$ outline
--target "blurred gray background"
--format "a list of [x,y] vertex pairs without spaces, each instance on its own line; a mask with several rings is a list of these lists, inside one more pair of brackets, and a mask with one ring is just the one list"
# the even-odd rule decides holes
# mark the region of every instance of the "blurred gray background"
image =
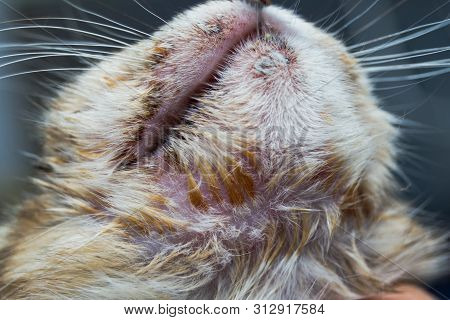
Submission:
[[[403,153],[400,158],[400,166],[404,174],[400,178],[403,196],[425,211],[421,218],[427,223],[437,224],[444,229],[450,227],[450,84],[449,73],[422,81],[383,83],[378,86],[376,93],[380,99],[381,107],[406,119],[421,124],[414,129],[404,128],[402,143]],[[33,191],[27,178],[34,173],[34,159],[26,154],[40,153],[39,134],[37,128],[43,108],[39,105],[43,96],[52,94],[51,88],[62,83],[65,77],[54,73],[41,73],[0,80],[0,210],[17,202],[24,193]],[[450,0],[378,0],[323,0],[280,0],[275,3],[295,10],[308,20],[323,23],[325,27],[335,24],[330,30],[335,31],[346,25],[350,20],[367,11],[365,15],[345,28],[339,36],[350,45],[419,25],[449,18]],[[91,41],[96,40],[77,33],[54,30],[8,31],[3,29],[22,24],[8,21],[18,19],[42,17],[73,17],[98,21],[102,19],[82,13],[60,0],[0,0],[0,48],[3,52],[0,62],[0,78],[14,73],[45,68],[70,67],[81,65],[76,59],[44,59],[7,66],[2,65],[18,58],[5,58],[10,52],[5,46],[12,43],[25,43],[60,39],[76,41]],[[150,33],[163,23],[131,0],[72,0],[78,5],[106,16],[114,20]],[[435,32],[376,54],[399,53],[427,48],[450,46],[450,26]],[[171,1],[157,0],[141,0],[142,4],[166,21],[176,13],[202,1],[184,0]],[[102,33],[107,30],[71,21],[38,21],[42,24],[57,25]],[[441,297],[450,297],[450,285],[448,279],[442,279],[431,285]],[[409,61],[416,62],[450,58],[448,51],[438,55]],[[408,72],[385,75],[403,75],[419,73],[424,70],[412,70]]]

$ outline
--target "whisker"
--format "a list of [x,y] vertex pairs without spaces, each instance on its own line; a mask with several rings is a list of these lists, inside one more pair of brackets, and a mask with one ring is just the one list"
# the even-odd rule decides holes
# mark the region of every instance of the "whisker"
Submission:
[[377,38],[372,40],[366,41],[349,47],[349,50],[351,50],[387,39],[395,37],[406,33],[425,28],[427,29],[417,32],[404,38],[403,38],[368,49],[356,52],[354,55],[357,56],[365,55],[385,49],[408,41],[417,38],[421,36],[443,28],[449,25],[450,19],[448,18],[443,20],[411,28],[395,33]]
[[143,36],[136,33],[136,32],[121,28],[102,23],[96,22],[89,20],[81,19],[77,18],[59,17],[40,17],[42,18],[22,19],[10,20],[8,21],[0,22],[0,24],[13,23],[20,22],[39,21],[45,20],[48,21],[72,21],[95,25],[104,27],[119,31],[137,36],[141,37]]
[[4,76],[1,76],[0,79],[1,80],[7,79],[19,76],[26,75],[41,73],[51,72],[68,71],[87,71],[92,69],[90,68],[86,68],[77,67],[79,68],[72,67],[74,68],[56,68],[44,69],[34,70],[22,72],[15,73]]
[[[337,18],[332,16],[339,12],[340,8],[338,8],[332,13],[324,17],[325,19],[320,19],[315,22],[314,23],[314,24],[319,26],[319,28],[325,31],[328,31],[329,29],[330,28],[326,26],[329,22],[329,20],[334,21],[332,20]],[[331,23],[333,23],[332,21]],[[332,18],[334,19],[331,19]]]
[[[411,146],[408,148],[406,144],[403,144],[401,148],[399,148],[400,150],[400,155],[403,155],[404,157],[403,161],[408,163],[417,169],[419,169],[419,173],[425,174],[427,174],[423,172],[424,170],[424,165],[430,165],[435,166],[438,164],[417,152],[422,150],[421,149],[416,147]],[[408,114],[404,115],[407,116]]]
[[450,65],[450,59],[441,59],[443,60],[438,60],[431,62],[416,63],[410,64],[398,65],[382,66],[368,67],[364,68],[365,71],[369,73],[380,72],[380,71],[389,72],[401,70],[417,69],[428,68],[445,67],[449,67]]
[[[106,57],[111,55],[111,52],[107,51],[88,49],[78,49],[68,48],[70,49],[64,48],[53,48],[54,49],[64,52],[73,52],[88,53],[92,53],[99,54],[106,58]],[[128,55],[124,55],[124,54],[120,52],[114,55],[114,59],[131,62],[142,62],[147,63],[148,61],[147,59],[132,57]],[[48,49],[46,48],[44,47],[42,48],[46,49]],[[53,49],[52,48],[48,48],[49,49]]]
[[373,3],[360,14],[355,17],[351,20],[346,23],[346,24],[337,30],[334,34],[339,34],[349,26],[361,18],[369,12],[374,6],[378,4],[380,0],[375,0]]
[[429,72],[425,73],[419,73],[421,74],[403,76],[393,77],[371,78],[371,81],[374,83],[389,82],[404,81],[417,80],[426,78],[433,77],[448,73],[450,72],[450,68],[445,68],[443,69]]
[[47,52],[45,51],[39,51],[37,52],[26,52],[11,54],[0,56],[0,59],[13,58],[23,56],[43,55],[53,55],[60,54],[56,51]]
[[408,31],[408,30],[412,31],[417,28],[420,28],[421,26],[416,27],[416,25],[420,23],[427,18],[432,15],[436,12],[443,8],[445,6],[450,3],[450,1],[446,1],[445,3],[439,6],[423,17],[417,21],[413,24],[406,30],[404,31]]
[[[434,77],[428,77],[423,79],[422,79],[413,83],[409,83],[412,85],[410,86],[404,86],[407,88],[400,91],[394,93],[390,95],[384,96],[383,99],[390,99],[394,97],[399,96],[410,90],[414,88],[414,85],[431,80]],[[442,87],[442,85],[445,81],[445,79],[444,79],[436,90],[437,90]]]
[[65,53],[52,53],[54,54],[40,55],[16,60],[6,63],[0,65],[0,69],[9,66],[17,64],[23,62],[35,60],[40,60],[45,58],[56,57],[62,57],[77,56],[81,56],[85,58],[94,59],[102,59],[97,56],[85,54]]
[[[290,6],[289,4],[289,9],[296,13],[297,15],[298,13],[299,7],[301,3],[302,0],[295,0]],[[258,3],[258,6],[261,6],[261,3]]]
[[135,43],[144,39],[144,37],[140,35],[134,36],[130,36],[119,33],[121,32],[116,31],[97,25],[93,25],[92,27],[99,31],[102,34],[111,36],[114,38],[118,39],[122,39],[130,42],[131,43]]
[[[328,25],[327,30],[331,29],[332,28],[341,22],[348,16],[361,4],[362,0],[359,0],[358,2],[343,15],[337,20],[329,26]],[[345,4],[342,4],[342,8],[344,5]]]
[[[30,71],[19,73],[8,75],[1,78],[0,80],[14,77],[24,75],[32,74],[49,72],[64,71],[84,71],[91,70],[88,68],[49,68],[51,69],[46,69]],[[19,11],[9,4],[4,2],[3,0],[0,0],[0,2],[24,18],[28,19],[32,23],[36,26],[35,27],[40,29],[46,33],[59,42],[63,43],[65,42],[47,29],[49,28],[44,28],[34,22],[28,17]],[[100,66],[92,64],[89,60],[84,60],[87,64],[92,66],[93,69],[99,69],[107,73],[109,72],[105,70],[102,70]],[[110,41],[118,43],[128,47],[128,44],[118,40],[107,37],[104,38],[108,39]],[[100,38],[104,37],[99,34]],[[126,71],[122,73],[128,74]],[[64,30],[70,29],[69,27]]]
[[137,0],[133,0],[133,1],[147,12],[150,13],[150,14],[164,23],[168,25],[168,22],[150,10],[144,6],[139,2]]
[[424,20],[431,16],[435,13],[437,12],[450,3],[450,1],[448,0],[446,2],[434,9],[429,13],[427,14],[423,17],[417,21],[413,24],[412,23],[411,27],[415,27],[416,25],[420,23]]
[[379,21],[405,3],[408,0],[401,0],[393,6],[391,7],[382,14],[377,17],[356,32],[351,34],[353,35],[345,40],[348,42],[377,23]]
[[66,41],[62,43],[58,42],[47,42],[25,43],[14,43],[0,44],[0,49],[18,48],[22,48],[26,49],[30,48],[39,48],[46,47],[59,46],[63,47],[65,46],[69,47],[72,46],[76,47],[80,46],[85,47],[101,47],[115,49],[134,49],[131,47],[127,48],[126,46],[121,46],[103,43],[89,42],[76,42]]
[[[0,55],[0,59],[15,57],[20,56],[32,55],[41,54],[54,54],[60,52],[85,53],[93,53],[102,55],[104,57],[108,56],[114,53],[109,50],[104,50],[92,49],[89,47],[85,49],[85,45],[81,44],[79,46],[71,44],[62,45],[51,43],[48,45],[41,44],[41,45],[32,44],[28,46],[24,46],[23,50],[29,50],[29,48],[35,49],[48,50],[53,50],[48,52],[37,51],[33,51],[17,52],[1,56]],[[136,62],[147,62],[149,61],[143,58],[125,56],[122,52],[116,52],[115,58],[125,61]],[[142,51],[138,49],[134,49],[134,51],[140,52]],[[92,48],[101,47],[103,46],[95,46]],[[131,49],[126,50],[133,50],[133,48],[129,48]],[[13,48],[16,46],[10,46]],[[17,47],[20,49],[21,46]]]
[[[90,58],[94,57],[100,60],[106,58],[110,53],[98,50],[90,50],[88,49],[76,50],[64,48],[61,48],[56,51],[49,51],[25,52],[0,56],[0,59],[13,58],[23,56],[57,57],[62,56],[74,56]],[[145,62],[145,59],[126,58],[123,56],[117,55],[113,58],[121,61],[134,62]],[[6,66],[19,62],[23,61],[27,61],[28,59],[23,60],[19,60],[12,63],[6,63],[0,66],[0,68]],[[70,52],[72,54],[66,54]],[[96,54],[95,56],[91,54]]]
[[154,38],[154,36],[152,35],[135,28],[133,28],[124,24],[118,22],[99,14],[72,3],[71,1],[67,0],[62,0],[66,3],[76,9],[80,11],[99,18],[103,19],[107,21],[128,29],[141,34],[145,36],[150,38]]
[[421,101],[412,106],[409,106],[409,110],[408,111],[405,115],[405,117],[416,110],[425,105],[435,96],[442,87],[445,82],[443,79],[438,86],[436,86],[434,90],[427,96]]
[[[87,49],[85,48],[103,48],[108,49],[129,50],[137,52],[145,52],[145,50],[131,46],[132,47],[127,47],[116,45],[88,42],[75,42],[67,41],[63,43],[49,42],[25,43],[11,43],[0,45],[0,49],[13,49],[17,51],[22,50],[20,49],[27,50],[31,48],[35,49],[58,50],[64,50],[66,51],[70,49],[74,51],[83,51],[96,52],[100,53],[109,54],[114,53],[110,50],[106,51],[101,50],[97,50]],[[146,61],[142,59],[138,60]]]
[[[376,87],[372,90],[377,91],[385,91],[397,89],[408,88],[407,90],[404,90],[398,93],[400,94],[404,93],[412,87],[427,81],[433,78],[431,77],[429,78],[424,79],[415,82],[402,85],[391,86],[387,87]],[[382,97],[385,98],[390,98],[397,95],[390,95],[392,96]]]
[[[59,38],[54,34],[48,30],[49,29],[44,28],[33,21],[29,17],[25,15],[21,12],[11,5],[7,3],[2,0],[0,0],[0,2],[13,11],[24,18],[28,20],[33,24],[35,25],[35,27],[40,29],[53,38],[58,41],[62,43],[64,43],[64,41]],[[90,61],[86,60],[87,64],[91,64]],[[123,45],[128,46],[128,44],[124,43],[122,43]],[[114,43],[117,40],[112,39]]]
[[[155,27],[147,23],[146,23],[140,19],[136,18],[135,16],[129,15],[122,11],[120,11],[111,6],[107,5],[104,1],[98,0],[94,0],[97,4],[104,8],[108,9],[109,11],[114,12],[124,17],[129,21],[133,21],[144,27],[149,30],[155,30]],[[161,39],[154,36],[152,34],[146,33],[150,38],[153,38],[161,40]],[[136,29],[139,30],[141,29]]]
[[416,130],[421,133],[424,133],[429,132],[434,130],[436,129],[432,126],[427,125],[413,120],[404,118],[405,117],[394,116],[392,120],[391,120],[393,124],[399,127],[403,130]]
[[416,58],[432,55],[444,52],[450,50],[450,46],[445,47],[435,48],[424,49],[413,51],[406,52],[398,54],[385,55],[381,56],[375,56],[358,59],[363,65],[382,64],[390,62]]
[[0,32],[13,31],[19,30],[34,29],[52,29],[70,31],[78,33],[84,34],[103,39],[113,42],[121,44],[125,46],[129,46],[129,44],[119,40],[109,37],[95,33],[79,29],[64,27],[60,26],[38,25],[34,26],[19,26],[7,28],[0,29]]
[[[316,25],[320,25],[321,30],[322,29],[325,29],[324,24],[325,26],[329,19],[340,12],[344,6],[344,3],[341,3],[337,9],[323,17],[313,22]],[[327,28],[328,30],[328,27]]]

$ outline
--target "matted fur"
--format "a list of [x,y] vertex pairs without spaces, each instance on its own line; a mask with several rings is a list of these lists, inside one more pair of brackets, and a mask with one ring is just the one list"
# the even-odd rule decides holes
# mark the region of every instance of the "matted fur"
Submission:
[[43,161],[51,170],[32,181],[42,190],[38,195],[24,200],[9,224],[0,229],[1,248],[0,297],[7,299],[192,299],[273,299],[360,298],[374,294],[400,281],[421,279],[437,274],[443,258],[441,240],[409,218],[410,207],[397,199],[394,178],[397,130],[393,127],[394,117],[379,109],[364,71],[341,42],[290,12],[273,5],[259,10],[241,1],[210,1],[180,15],[150,38],[111,56],[64,87],[49,104],[50,110],[45,116]]

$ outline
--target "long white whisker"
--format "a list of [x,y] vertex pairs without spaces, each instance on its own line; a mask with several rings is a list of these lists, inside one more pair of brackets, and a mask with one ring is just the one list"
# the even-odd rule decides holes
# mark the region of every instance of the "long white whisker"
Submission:
[[292,6],[289,8],[295,12],[298,12],[298,10],[300,6],[302,0],[296,0]]
[[6,63],[0,65],[0,69],[1,68],[8,66],[17,64],[23,62],[35,60],[40,60],[45,58],[56,57],[66,57],[75,56],[79,57],[80,56],[86,58],[92,59],[96,59],[98,60],[103,58],[104,57],[100,58],[99,56],[85,54],[67,53],[52,53],[54,54],[39,55],[21,59],[16,60]]
[[112,42],[118,43],[125,46],[129,46],[129,44],[119,40],[109,37],[95,33],[79,29],[65,27],[59,26],[39,25],[36,25],[34,26],[21,26],[6,28],[0,29],[0,32],[13,31],[19,30],[34,29],[52,29],[70,31],[89,35],[95,37],[101,38]]
[[[105,46],[99,45],[91,46],[87,46],[83,43],[76,44],[72,43],[65,44],[49,43],[38,43],[40,44],[17,45],[4,45],[4,48],[15,48],[17,52],[5,55],[0,57],[0,59],[7,58],[24,55],[32,55],[37,53],[35,52],[43,53],[39,51],[30,51],[28,49],[53,50],[45,53],[67,52],[83,52],[100,54],[106,56],[115,53],[110,50],[105,50],[91,49],[94,48],[102,48]],[[129,57],[128,61],[145,62],[148,60],[141,58],[133,58]],[[126,50],[132,50],[137,52],[141,52],[142,50],[137,48],[131,47]],[[117,56],[123,57],[125,56],[118,51]],[[122,47],[117,46],[113,46],[113,48],[121,49]],[[23,48],[25,51],[19,50]],[[106,48],[110,48],[108,45]]]
[[429,68],[444,67],[449,67],[450,65],[450,59],[441,59],[443,60],[438,60],[430,62],[417,63],[400,65],[381,66],[369,67],[364,68],[365,71],[371,73],[384,71],[382,72],[388,72],[402,70]]
[[36,52],[25,52],[13,54],[6,55],[0,56],[0,59],[14,58],[22,56],[26,56],[43,55],[56,55],[60,53],[56,51],[38,51]]
[[[435,13],[442,9],[442,8],[450,3],[450,0],[447,0],[447,1],[433,10],[417,21],[413,24],[412,23],[411,27],[415,27],[415,26],[423,21],[434,14]],[[448,18],[448,15],[447,16]]]
[[444,69],[413,75],[402,76],[396,77],[389,77],[375,78],[371,78],[371,81],[374,83],[393,82],[400,81],[406,81],[417,80],[426,78],[433,77],[448,73],[450,72],[450,68],[444,68]]
[[139,2],[137,0],[133,0],[133,1],[147,12],[161,21],[166,24],[168,24],[168,22],[150,10],[144,6]]
[[[441,9],[445,6],[450,3],[450,1],[446,1],[445,3],[439,6],[433,10],[429,13],[427,14],[419,20],[414,23],[414,24],[410,26],[409,30],[412,31],[417,24],[418,24]],[[394,6],[395,9],[398,6]],[[420,28],[420,27],[421,26],[417,27]],[[377,18],[376,20],[378,20]]]
[[135,28],[133,28],[124,24],[118,22],[108,18],[104,16],[94,12],[81,7],[75,4],[74,4],[68,0],[62,0],[66,3],[76,9],[80,11],[96,17],[98,17],[107,21],[115,24],[124,28],[126,28],[142,35],[152,38],[154,38],[154,36]]
[[[327,27],[327,29],[331,29],[332,28],[338,24],[342,21],[349,15],[359,6],[362,1],[363,0],[360,0],[342,16],[337,20],[331,24],[331,25]],[[344,6],[344,4],[343,4],[340,6]]]
[[380,0],[376,0],[367,8],[360,14],[353,18],[353,19],[349,21],[343,26],[336,31],[335,34],[339,34],[349,26],[358,20],[369,12],[374,6],[378,4]]
[[449,25],[450,23],[450,19],[447,19],[444,23],[436,25],[419,32],[413,33],[413,34],[382,45],[369,49],[360,51],[355,54],[357,56],[366,55],[383,50],[411,40],[415,39],[424,35],[443,28]]
[[[408,111],[407,113],[403,115],[405,117],[415,110],[423,106],[429,102],[432,98],[432,97],[436,95],[436,94],[442,87],[445,82],[445,80],[442,80],[438,86],[427,96],[423,99],[417,103],[415,103],[411,105],[411,103],[408,103]],[[429,77],[428,79],[422,80],[420,81],[422,82],[427,80],[430,79]],[[402,91],[407,91],[410,89],[409,88],[405,90]]]
[[[55,39],[62,43],[64,43],[64,41],[59,38],[55,35],[45,28],[44,28],[31,20],[33,19],[31,19],[16,9],[11,5],[7,3],[6,3],[2,0],[0,0],[0,2],[24,18],[28,19],[31,23],[33,23],[36,27],[40,29]],[[110,41],[115,42],[117,42],[123,45],[128,46],[128,44],[121,41],[115,40],[117,39],[110,39]],[[86,59],[86,63],[92,65],[90,61]],[[96,35],[101,37],[100,38],[104,37],[100,35]],[[64,29],[68,31],[68,28]]]
[[[400,85],[385,87],[376,87],[372,90],[377,91],[386,91],[396,89],[409,88],[407,90],[405,90],[401,91],[400,94],[406,91],[411,87],[415,86],[421,83],[428,81],[434,77],[427,77],[429,78],[421,79],[421,80],[410,83],[404,84],[405,85]],[[383,99],[393,97],[391,96],[395,96],[395,94],[387,97],[383,97]]]
[[[450,1],[446,1],[445,3],[439,6],[423,17],[410,26],[406,31],[405,29],[406,33],[408,30],[411,31],[412,31],[417,28],[421,28],[421,26],[416,27],[416,25],[417,25],[427,18],[432,15],[436,12],[443,8],[445,6],[450,3]],[[388,34],[389,38],[391,38],[390,34],[389,36]]]
[[15,58],[15,57],[26,56],[36,55],[47,54],[53,54],[56,52],[24,52],[20,53],[11,54],[0,56],[0,59]]
[[[135,32],[122,28],[113,26],[106,24],[78,18],[58,17],[43,17],[41,18],[32,18],[31,21],[43,21],[41,20],[50,21],[74,21],[89,24],[100,26],[119,31],[137,36],[142,37],[142,36]],[[15,19],[17,20],[12,20],[1,22],[0,24],[12,23],[21,22],[28,22],[31,20],[29,19]]]
[[50,69],[46,69],[34,70],[22,72],[15,73],[0,77],[0,80],[8,79],[11,78],[24,75],[28,75],[32,74],[49,72],[68,71],[87,71],[92,69],[90,68],[52,68]]
[[[77,49],[64,47],[60,48],[56,47],[42,47],[43,49],[47,49],[60,51],[64,52],[81,53],[92,53],[101,55],[104,57],[110,56],[111,52],[107,51],[88,49],[80,48],[82,49]],[[121,61],[138,62],[147,62],[149,61],[145,59],[126,56],[123,54],[119,53],[114,55],[114,59],[121,60]]]
[[[19,11],[9,4],[4,2],[3,0],[0,0],[0,2],[24,18],[28,19],[39,28],[52,37],[62,43],[65,43],[55,35],[48,30],[44,28],[43,28],[34,22],[25,15]],[[39,71],[39,70],[35,71],[31,71],[23,73],[14,74],[2,77],[2,79],[4,79],[28,74],[41,72],[41,73],[45,72],[60,71],[70,71],[69,67],[64,69],[58,68],[54,68],[56,69],[47,69]],[[110,41],[119,43],[127,47],[128,47],[128,44],[121,41],[115,39],[111,39]],[[101,69],[99,66],[96,66],[92,64],[89,60],[86,60],[86,63],[90,65],[94,68]],[[73,68],[73,71],[76,71],[76,69],[83,71],[84,70],[88,70],[90,69]],[[102,37],[101,35],[100,38]]]
[[96,25],[92,26],[102,34],[112,36],[113,38],[126,40],[132,43],[135,43],[144,39],[145,38],[141,35],[132,36],[123,34],[124,33],[120,33],[120,31],[115,31],[108,28]]
[[374,25],[390,13],[397,9],[400,6],[404,4],[407,0],[401,0],[393,6],[391,7],[382,14],[376,18],[371,21],[371,22],[367,24],[362,28],[357,31],[358,32],[352,33],[352,36],[345,40],[348,42],[353,39],[360,34]]
[[[383,96],[383,99],[390,99],[396,96],[402,95],[403,94],[408,91],[409,91],[414,88],[415,85],[434,79],[434,77],[430,76],[432,77],[426,77],[424,78],[404,86],[403,85],[404,89],[396,92],[392,94],[385,96]],[[443,80],[437,89],[438,89],[441,87],[445,80]]]
[[[43,49],[49,49],[54,51],[42,51],[26,52],[11,54],[0,56],[0,59],[13,58],[24,56],[43,56],[41,55],[50,56],[58,56],[62,54],[60,53],[68,52],[78,56],[88,57],[88,55],[96,54],[96,57],[103,58],[107,57],[111,53],[106,51],[86,49],[80,49],[74,50],[76,49],[60,48],[47,48],[43,47]],[[129,58],[130,57],[125,58],[124,56],[116,55],[114,59],[131,62],[144,62],[147,60],[143,59]],[[10,64],[0,65],[2,67]],[[70,54],[66,56],[71,56]]]
[[[349,47],[350,51],[351,50],[361,47],[387,39],[391,38],[407,33],[420,29],[427,28],[426,30],[413,34],[416,35],[420,33],[425,32],[424,34],[428,33],[442,28],[448,25],[450,19],[445,19],[443,20],[411,28],[395,33],[367,41]],[[367,52],[371,53],[371,50],[377,49],[386,45],[387,44],[382,44],[382,45],[362,51],[356,52],[355,55],[360,55],[367,54]],[[423,34],[421,34],[415,37],[416,38]],[[405,39],[404,38],[397,40],[397,41]],[[411,38],[410,40],[415,38]],[[376,50],[375,52],[380,50]]]
[[358,60],[364,65],[379,64],[397,61],[421,57],[431,55],[438,54],[450,50],[450,46],[445,47],[432,48],[413,51],[396,54],[377,56],[365,57]]
[[[56,49],[60,50],[65,49],[72,47],[73,50],[88,50],[86,49],[79,49],[78,47],[96,48],[115,49],[123,50],[124,49],[130,50],[138,52],[145,52],[145,50],[131,46],[129,47],[108,44],[88,42],[75,42],[67,41],[63,43],[51,42],[24,43],[11,43],[0,45],[0,49],[10,49],[21,50],[19,49],[29,50],[30,48],[43,49],[50,49],[48,50]],[[109,50],[107,51],[102,51],[107,54],[113,53]]]
[[[2,64],[0,64],[0,68],[8,66],[17,64],[23,62],[35,60],[40,60],[45,58],[58,57],[80,57],[98,60],[102,60],[107,56],[103,54],[91,54],[83,52],[75,52],[67,50],[69,52],[63,53],[65,52],[52,52],[30,53],[26,53],[18,54],[15,56],[24,55],[28,55],[32,57],[19,59]],[[132,63],[136,63],[140,60],[126,58],[118,56],[116,56],[115,59]],[[6,56],[0,57],[0,58],[4,58]],[[11,55],[12,58],[15,55]]]
[[[80,48],[82,49],[76,49],[64,47],[59,48],[57,47],[49,47],[47,48],[43,47],[43,49],[53,49],[55,53],[56,52],[73,52],[88,53],[92,53],[99,54],[106,57],[107,56],[111,54],[109,51],[96,50],[92,49],[86,49]],[[132,59],[127,59],[130,61],[132,61]]]
[[[98,4],[112,12],[114,12],[126,18],[126,21],[133,21],[146,28],[145,30],[153,30],[156,28],[155,27],[149,24],[134,16],[126,14],[125,12],[117,10],[113,6],[107,5],[104,1],[100,2],[96,0]],[[149,37],[154,38],[161,40],[160,38],[155,38],[152,34],[148,34]]]
[[375,91],[387,91],[397,89],[407,88],[410,87],[415,86],[432,78],[427,78],[419,81],[402,85],[393,86],[385,87],[380,87],[372,89]]
[[[89,42],[77,42],[65,41],[64,43],[56,42],[47,42],[25,43],[14,43],[0,44],[0,49],[9,49],[14,48],[18,49],[22,48],[26,49],[30,48],[37,48],[57,46],[62,47],[67,46],[71,46],[78,47],[76,46],[89,47],[98,47],[116,49],[125,49],[128,47],[122,46],[103,43]],[[127,48],[132,50],[132,47]]]
[[314,22],[315,25],[321,25],[321,28],[326,24],[329,19],[337,13],[344,7],[344,3],[341,3],[338,8],[334,10],[334,11],[319,19],[315,21]]
[[412,129],[417,130],[422,129],[421,133],[422,132],[429,132],[437,129],[432,126],[431,126],[409,119],[404,118],[404,117],[395,116],[391,118],[391,120],[394,125],[402,127],[402,129]]
[[[0,0],[1,4],[2,3],[10,9],[24,18],[30,21],[31,23],[35,25],[35,27],[40,29],[49,35],[53,38],[57,40],[62,43],[65,43],[55,35],[45,28],[44,28],[33,21],[28,17],[21,12],[19,11],[9,4],[4,2],[3,0]],[[89,64],[90,63],[89,61],[85,61]],[[127,47],[127,44],[123,44],[126,45]]]

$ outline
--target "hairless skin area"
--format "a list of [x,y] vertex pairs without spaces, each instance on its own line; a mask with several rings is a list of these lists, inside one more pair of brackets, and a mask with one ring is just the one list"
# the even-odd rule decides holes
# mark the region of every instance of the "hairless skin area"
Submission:
[[341,41],[291,11],[264,1],[232,1],[207,1],[180,14],[152,34],[93,64],[59,89],[52,98],[45,101],[46,113],[42,120],[43,153],[39,160],[47,170],[32,180],[40,191],[24,200],[0,231],[0,297],[8,299],[350,299],[405,297],[402,291],[426,299],[426,294],[411,286],[396,287],[397,283],[421,282],[437,275],[445,264],[444,244],[439,233],[424,227],[409,216],[413,209],[396,196],[397,118],[379,108],[368,74],[357,53],[350,51]]

